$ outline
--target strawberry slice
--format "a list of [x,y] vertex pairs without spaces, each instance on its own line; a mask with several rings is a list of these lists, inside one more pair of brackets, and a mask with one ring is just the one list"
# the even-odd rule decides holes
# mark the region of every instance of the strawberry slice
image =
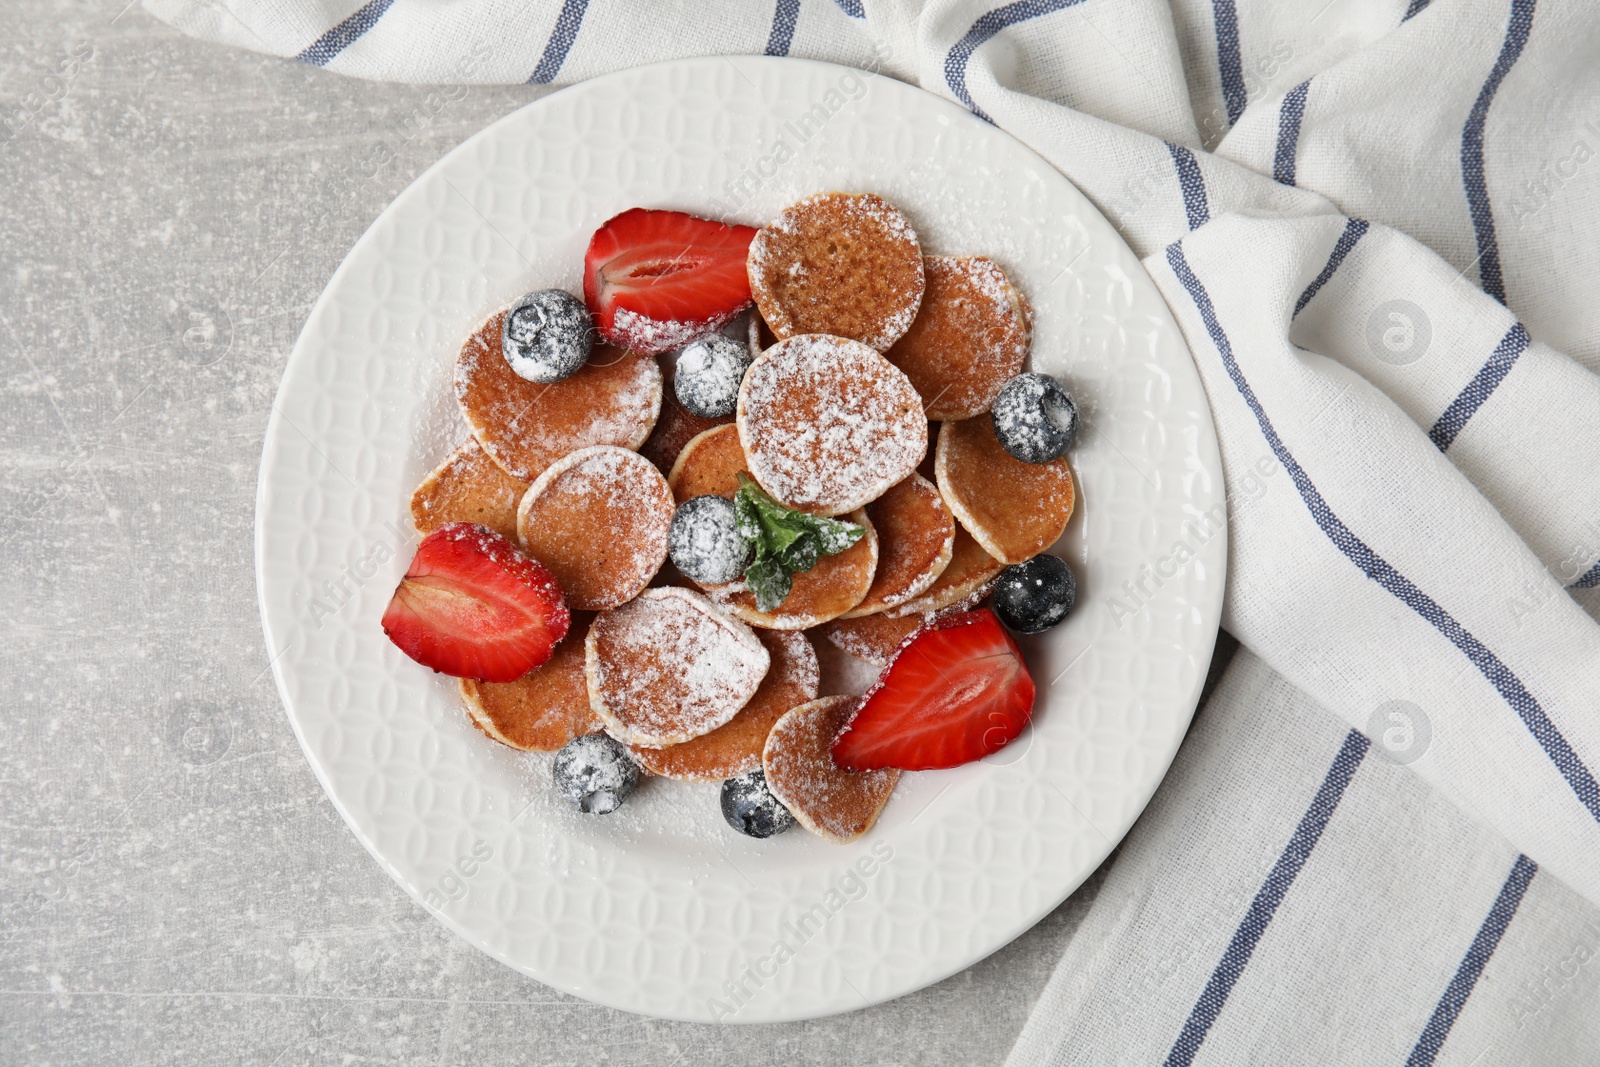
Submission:
[[835,764],[854,771],[890,768],[917,770],[949,768],[977,760],[999,749],[1019,735],[1032,716],[1036,688],[1017,645],[991,610],[981,609],[948,616],[915,633],[905,641],[830,748]]
[[592,237],[585,257],[584,296],[599,332],[612,344],[640,354],[660,354],[720,328],[752,302],[746,265],[748,248],[757,231],[750,226],[735,226],[694,217],[682,212],[633,208],[607,221]]
[[407,656],[442,674],[490,682],[511,682],[548,661],[570,626],[570,614],[557,581],[548,570],[501,535],[475,523],[453,522],[439,528],[423,540],[381,619],[384,632]]

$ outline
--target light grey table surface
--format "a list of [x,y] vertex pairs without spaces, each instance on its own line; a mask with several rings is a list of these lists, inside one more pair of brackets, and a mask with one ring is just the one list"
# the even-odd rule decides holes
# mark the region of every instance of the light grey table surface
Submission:
[[291,733],[267,668],[251,564],[254,497],[263,430],[285,360],[315,299],[350,246],[397,193],[454,144],[538,95],[530,88],[476,88],[449,102],[423,88],[361,83],[303,65],[193,42],[122,1],[6,0],[0,14],[0,463],[3,718],[0,722],[0,920],[4,927],[0,1062],[38,1064],[745,1064],[993,1064],[1002,1062],[1098,884],[1098,876],[1030,932],[967,971],[890,1004],[820,1021],[739,1028],[662,1022],[590,1005],[517,974],[450,934],[389,880],[356,842],[323,794]]

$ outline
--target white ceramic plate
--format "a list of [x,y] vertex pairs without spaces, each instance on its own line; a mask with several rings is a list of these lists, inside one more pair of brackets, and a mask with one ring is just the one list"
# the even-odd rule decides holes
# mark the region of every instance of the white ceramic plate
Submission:
[[[1212,651],[1223,591],[1226,532],[1206,523],[1224,501],[1220,462],[1204,394],[1177,326],[1133,254],[1086,199],[1036,154],[952,103],[882,76],[796,59],[717,58],[667,63],[596,79],[533,103],[468,140],[418,179],[359,240],[320,297],[290,358],[266,436],[257,507],[257,580],[273,667],[291,723],[323,786],[360,841],[404,889],[473,945],[557,989],[622,1009],[675,1019],[750,1022],[816,1017],[888,1000],[960,970],[1011,940],[1055,907],[1097,867],[1145,806],[1186,730]],[[549,789],[549,756],[521,754],[487,741],[460,710],[455,685],[407,661],[383,636],[378,620],[412,553],[409,492],[464,434],[449,385],[459,344],[492,310],[533,287],[579,287],[582,254],[596,225],[632,205],[674,208],[758,225],[800,196],[824,190],[875,191],[904,208],[930,253],[991,255],[1017,280],[1037,312],[1033,366],[1067,381],[1087,418],[1073,455],[1082,500],[1060,549],[1080,576],[1080,606],[1066,624],[1024,644],[1040,693],[1033,727],[995,758],[956,770],[906,775],[872,834],[847,847],[796,831],[762,843],[737,836],[721,822],[715,786],[648,780],[618,814],[600,818],[569,811]]]

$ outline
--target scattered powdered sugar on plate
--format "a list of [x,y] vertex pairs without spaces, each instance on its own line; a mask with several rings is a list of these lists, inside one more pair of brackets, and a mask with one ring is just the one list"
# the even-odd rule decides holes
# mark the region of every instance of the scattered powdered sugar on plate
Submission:
[[748,626],[722,612],[701,595],[680,587],[648,589],[640,597],[598,617],[586,640],[586,661],[591,703],[611,734],[625,744],[662,748],[704,734],[730,720],[750,700],[770,666],[770,654]]
[[875,499],[915,469],[927,449],[927,425],[920,398],[905,375],[870,347],[828,335],[803,335],[776,344],[751,366],[741,390],[737,418],[738,431],[753,476],[764,489],[788,505],[828,516],[846,513]]

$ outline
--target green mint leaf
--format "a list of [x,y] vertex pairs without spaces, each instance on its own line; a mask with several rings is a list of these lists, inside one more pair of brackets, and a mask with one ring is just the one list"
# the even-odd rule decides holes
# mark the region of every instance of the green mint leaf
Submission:
[[834,555],[844,551],[855,544],[864,536],[865,528],[859,525],[829,518],[806,515],[804,517],[818,543],[818,550],[821,555],[826,556]]
[[821,556],[816,536],[808,533],[800,537],[775,556],[779,563],[791,574],[808,571],[814,567]]
[[864,537],[865,527],[834,519],[814,516],[785,506],[765,492],[744,471],[738,474],[740,486],[734,497],[736,524],[740,535],[753,547],[752,560],[745,573],[746,583],[756,598],[758,609],[764,612],[774,610],[791,591],[793,575],[811,570],[821,557],[843,552]]
[[748,566],[745,572],[745,583],[755,598],[758,611],[771,612],[779,606],[791,591],[792,583],[790,574],[776,558],[759,559]]

